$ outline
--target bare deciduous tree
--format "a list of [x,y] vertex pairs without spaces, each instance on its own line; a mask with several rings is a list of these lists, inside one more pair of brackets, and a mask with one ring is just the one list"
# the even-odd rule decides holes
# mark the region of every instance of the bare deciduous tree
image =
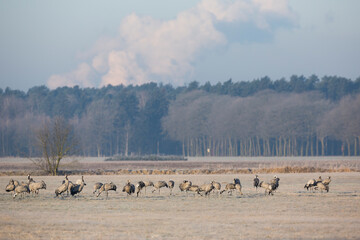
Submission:
[[43,170],[55,176],[58,172],[59,167],[61,160],[73,153],[76,149],[77,145],[77,141],[72,130],[72,128],[63,117],[55,117],[53,121],[44,123],[42,128],[38,130],[37,135],[37,143],[42,153],[42,157],[37,159],[32,159],[33,163]]

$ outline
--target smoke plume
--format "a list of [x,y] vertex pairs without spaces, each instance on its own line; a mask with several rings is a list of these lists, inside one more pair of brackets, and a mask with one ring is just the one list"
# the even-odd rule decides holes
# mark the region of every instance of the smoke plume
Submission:
[[161,21],[147,16],[141,17],[133,13],[124,18],[120,25],[117,36],[110,38],[100,38],[90,51],[87,62],[81,63],[76,70],[69,73],[51,76],[48,81],[48,87],[53,88],[61,86],[72,86],[77,85],[84,87],[97,86],[95,78],[101,78],[100,86],[125,84],[137,85],[152,81],[168,83],[175,85],[181,85],[192,79],[193,71],[193,64],[198,56],[205,51],[209,51],[219,46],[225,46],[230,43],[225,33],[215,27],[222,23],[230,24],[249,23],[265,31],[271,30],[271,20],[276,19],[293,20],[294,15],[289,8],[286,0],[268,0],[264,1],[258,0],[239,0],[235,1],[225,0],[204,0],[194,7],[179,13],[175,19]]

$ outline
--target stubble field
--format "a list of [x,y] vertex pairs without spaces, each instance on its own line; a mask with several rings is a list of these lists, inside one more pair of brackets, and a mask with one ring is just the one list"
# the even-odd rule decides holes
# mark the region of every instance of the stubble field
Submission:
[[[11,194],[3,191],[11,178],[26,182],[26,176],[0,176],[0,185],[3,189],[0,194],[0,239],[358,239],[360,235],[360,172],[343,173],[298,173],[276,174],[280,179],[280,186],[273,196],[264,196],[264,189],[252,189],[253,174],[191,175],[90,175],[83,176],[87,185],[79,196],[73,197],[55,198],[54,191],[65,177],[33,176],[35,181],[45,180],[47,186],[47,190],[40,190],[40,194],[34,197],[30,195],[13,200]],[[196,196],[180,192],[178,185],[184,178],[200,185],[214,180],[221,183],[230,182],[236,177],[241,179],[244,195],[222,193],[222,195],[212,194],[208,197]],[[139,197],[133,196],[127,197],[121,190],[128,179],[134,183],[139,180],[164,181],[175,180],[174,195],[169,196],[169,189],[163,188],[160,193],[151,193],[151,187]],[[307,192],[303,185],[310,179],[320,175],[324,178],[331,175],[330,193]],[[104,194],[97,197],[92,194],[92,185],[97,182],[114,182],[118,188],[118,192],[110,192],[107,200]],[[258,174],[261,180],[270,181],[274,174]],[[74,182],[81,177],[72,175],[68,178]]]

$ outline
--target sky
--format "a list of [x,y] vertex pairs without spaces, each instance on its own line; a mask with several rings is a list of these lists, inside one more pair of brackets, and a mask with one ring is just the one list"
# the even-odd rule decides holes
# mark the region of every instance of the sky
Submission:
[[183,86],[197,80],[200,84],[223,82],[231,78],[234,82],[249,81],[267,76],[274,80],[282,78],[289,79],[291,75],[317,76],[336,75],[356,80],[360,75],[360,13],[360,1],[354,0],[194,0],[169,1],[165,0],[100,1],[94,0],[61,1],[48,0],[16,1],[0,0],[0,89],[8,88],[26,91],[35,86],[45,85],[51,89],[64,86],[101,87],[109,85],[139,85],[149,82],[155,82],[177,86]]

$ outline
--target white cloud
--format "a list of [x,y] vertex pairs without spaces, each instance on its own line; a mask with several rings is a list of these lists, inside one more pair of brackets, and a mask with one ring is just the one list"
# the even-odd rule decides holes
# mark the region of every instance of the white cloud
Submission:
[[126,85],[133,84],[142,84],[147,82],[146,74],[144,72],[137,63],[136,57],[133,53],[122,51],[114,51],[109,53],[108,58],[108,62],[109,70],[107,74],[103,76],[101,84],[102,86],[111,85],[117,85],[122,84]]
[[206,12],[211,13],[218,21],[222,21],[231,22],[240,20],[243,21],[248,21],[250,16],[253,14],[253,7],[250,1],[240,1],[222,0],[224,1],[216,0],[204,0],[199,4],[199,8]]
[[60,75],[51,75],[47,83],[47,84],[50,89],[54,89],[58,87],[67,86],[72,87],[78,85],[82,87],[94,87],[93,81],[96,74],[92,68],[87,64],[85,63],[81,63],[76,70],[75,70],[71,72]]
[[93,57],[91,66],[98,72],[102,74],[106,73],[107,72],[109,68],[108,69],[107,58],[107,54],[99,54],[94,57]]
[[252,0],[252,1],[254,4],[255,8],[258,8],[259,12],[263,13],[267,13],[276,14],[280,16],[291,18],[293,15],[293,14],[289,8],[287,2],[287,0]]
[[85,87],[91,85],[91,72],[95,71],[102,77],[100,86],[124,84],[138,84],[165,79],[175,85],[181,85],[190,79],[193,71],[192,65],[196,58],[203,50],[207,50],[220,45],[227,45],[226,36],[214,27],[216,22],[254,22],[259,28],[268,28],[267,18],[268,14],[288,18],[292,15],[285,0],[268,0],[264,1],[256,0],[204,0],[195,7],[182,12],[174,19],[166,21],[157,20],[151,17],[140,17],[136,14],[132,14],[124,18],[119,28],[118,36],[111,38],[101,38],[85,56],[90,57],[91,66],[85,63],[81,64],[78,69],[71,73],[51,76],[48,82],[49,86],[70,85],[78,84]]

